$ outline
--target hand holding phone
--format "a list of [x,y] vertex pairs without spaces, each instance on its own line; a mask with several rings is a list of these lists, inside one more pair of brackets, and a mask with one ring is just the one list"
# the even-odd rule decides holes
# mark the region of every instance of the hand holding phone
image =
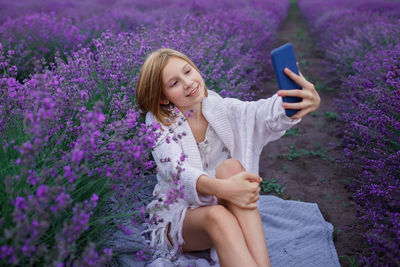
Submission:
[[[284,68],[287,67],[293,72],[299,75],[299,71],[297,65],[297,63],[293,47],[290,42],[284,45],[271,51],[271,57],[274,69],[278,83],[279,89],[285,89],[283,90],[292,89],[301,89],[303,88],[287,76],[284,72]],[[283,97],[283,102],[292,103],[297,103],[302,101],[302,98],[289,96],[290,97]],[[288,117],[291,117],[299,111],[298,109],[285,109],[285,112]]]

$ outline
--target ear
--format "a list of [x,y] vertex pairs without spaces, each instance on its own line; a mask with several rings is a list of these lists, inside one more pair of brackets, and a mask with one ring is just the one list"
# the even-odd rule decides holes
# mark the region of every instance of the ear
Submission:
[[160,104],[167,105],[169,104],[169,100],[164,96],[162,96],[160,100]]

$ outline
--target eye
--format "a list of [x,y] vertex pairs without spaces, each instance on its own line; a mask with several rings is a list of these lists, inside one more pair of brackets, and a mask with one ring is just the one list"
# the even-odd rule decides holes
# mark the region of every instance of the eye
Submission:
[[171,87],[175,86],[177,83],[177,81],[173,82],[170,86]]
[[191,71],[191,69],[190,69],[186,71],[186,74],[189,74]]

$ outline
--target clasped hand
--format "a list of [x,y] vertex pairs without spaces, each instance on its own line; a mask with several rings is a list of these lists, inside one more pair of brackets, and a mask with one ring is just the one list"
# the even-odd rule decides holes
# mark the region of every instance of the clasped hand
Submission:
[[319,107],[320,103],[320,97],[316,90],[314,85],[305,79],[303,75],[299,72],[300,76],[296,74],[289,69],[285,67],[284,73],[289,76],[292,80],[302,87],[302,89],[284,90],[280,90],[276,93],[280,96],[285,97],[291,96],[292,97],[297,97],[302,98],[302,101],[297,103],[283,103],[282,106],[286,109],[298,109],[299,111],[294,115],[289,118],[293,119],[297,119],[301,118],[310,113],[314,111]]
[[260,188],[259,183],[263,180],[260,176],[256,174],[248,172],[241,172],[227,179],[220,180],[222,184],[221,189],[221,193],[218,197],[226,200],[232,203],[241,208],[248,209],[253,209],[257,208],[257,201],[259,200],[259,196]]

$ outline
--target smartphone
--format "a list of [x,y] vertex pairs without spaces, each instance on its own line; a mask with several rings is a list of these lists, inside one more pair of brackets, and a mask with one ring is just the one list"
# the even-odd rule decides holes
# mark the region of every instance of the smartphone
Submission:
[[[288,43],[271,51],[271,56],[272,62],[279,88],[284,90],[291,89],[302,89],[302,87],[300,86],[287,76],[283,71],[285,67],[289,68],[293,72],[299,75],[299,71],[297,66],[296,59],[293,47],[291,43]],[[302,101],[302,99],[298,97],[283,97],[283,102],[293,103],[297,103]],[[289,109],[285,109],[285,112],[288,117],[290,117],[297,113],[300,110]]]

